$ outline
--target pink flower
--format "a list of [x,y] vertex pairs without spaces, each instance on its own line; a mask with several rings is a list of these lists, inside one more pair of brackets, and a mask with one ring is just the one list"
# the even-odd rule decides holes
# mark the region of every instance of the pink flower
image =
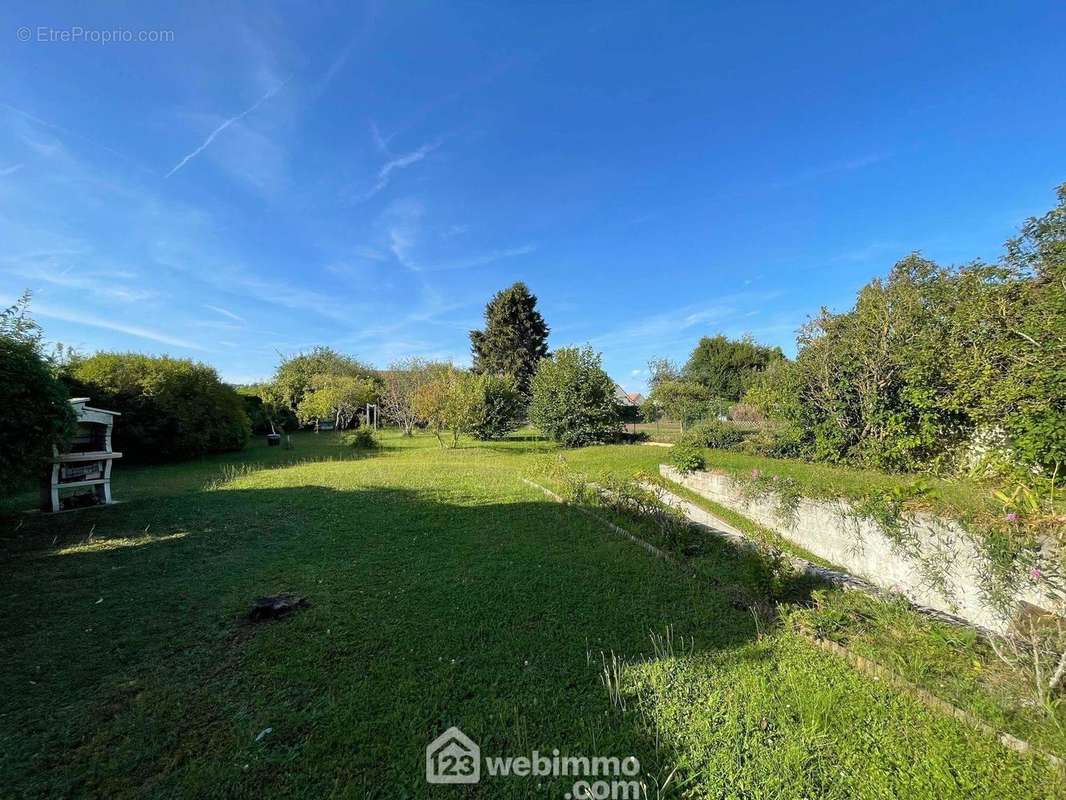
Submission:
[[1008,512],[1006,516],[1007,521],[1012,523],[1017,522],[1018,518],[1018,514],[1015,512]]
[[761,471],[757,469],[753,469],[751,474],[752,478],[757,478],[761,477]]
[[1042,577],[1042,571],[1038,568],[1033,567],[1030,571],[1030,576],[1035,579],[1038,579]]

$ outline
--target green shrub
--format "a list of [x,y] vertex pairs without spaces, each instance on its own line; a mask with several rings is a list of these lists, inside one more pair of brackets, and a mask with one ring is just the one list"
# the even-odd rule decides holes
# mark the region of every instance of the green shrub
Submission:
[[354,449],[372,449],[378,447],[378,442],[372,431],[369,427],[363,426],[344,435],[342,440],[345,446]]
[[673,467],[684,474],[705,469],[706,463],[702,450],[690,441],[681,441],[674,445],[671,451],[670,461]]
[[480,383],[483,400],[482,416],[471,428],[472,434],[479,440],[499,439],[519,427],[525,411],[525,402],[513,379],[508,376],[484,375],[477,378]]
[[229,386],[222,382],[213,368],[186,360],[126,353],[101,353],[88,358],[75,359],[65,367],[63,378],[74,395],[89,396],[95,405],[122,413],[115,423],[114,448],[133,460],[154,461],[193,457],[207,454],[241,449],[249,441],[250,425],[242,398]]
[[614,398],[615,386],[613,381],[602,368],[600,356],[587,347],[582,349],[568,348],[560,349],[550,357],[542,359],[532,382],[532,400],[530,408],[530,420],[550,438],[568,447],[577,447],[614,440],[621,431],[622,425]]
[[36,325],[24,315],[27,298],[0,314],[0,485],[2,494],[15,490],[19,482],[40,473],[43,467],[42,459],[51,455],[53,446],[62,448],[72,431],[74,416],[64,385],[53,376],[49,362],[41,355]]
[[744,430],[729,422],[716,420],[706,420],[692,427],[685,435],[686,440],[697,446],[718,449],[735,449],[744,441],[746,434]]
[[913,253],[896,264],[885,279],[875,279],[861,289],[852,308],[838,315],[825,310],[800,331],[796,361],[773,363],[754,377],[744,400],[770,416],[799,425],[813,459],[898,471],[941,470],[966,466],[968,444],[983,432],[1001,432],[1023,470],[1066,476],[1066,371],[1062,368],[1066,341],[1066,183],[1058,189],[1059,204],[1043,217],[1028,220],[997,264],[975,262],[959,267],[942,267]]
[[804,442],[803,431],[794,425],[781,425],[772,427],[762,427],[752,433],[745,438],[740,448],[743,452],[775,458],[793,458],[802,457],[804,450]]

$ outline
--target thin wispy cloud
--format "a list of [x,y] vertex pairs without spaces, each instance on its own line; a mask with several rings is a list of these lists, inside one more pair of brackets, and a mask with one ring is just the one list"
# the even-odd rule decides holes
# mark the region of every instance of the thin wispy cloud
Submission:
[[380,251],[374,248],[366,246],[361,246],[354,249],[355,256],[373,261],[384,262],[388,260],[388,256]]
[[204,307],[221,315],[229,318],[238,322],[244,323],[246,320],[238,315],[227,309],[222,307],[208,304],[205,304]]
[[[382,166],[378,173],[376,182],[372,188],[364,194],[363,200],[368,200],[387,188],[395,171],[405,169],[421,161],[441,146],[440,140],[423,145],[411,152],[393,157]],[[380,146],[385,144],[384,140],[380,140]]]
[[100,317],[66,308],[44,305],[35,302],[33,306],[33,315],[97,328],[127,335],[170,346],[201,351],[207,349],[194,342],[164,333],[164,332]]
[[688,306],[638,319],[627,325],[591,339],[591,343],[597,347],[606,348],[620,346],[635,340],[646,341],[664,340],[670,338],[691,338],[687,330],[701,323],[720,322],[736,314],[736,308],[732,303],[709,306],[701,308]]
[[675,341],[691,342],[694,334],[693,330],[705,325],[719,329],[740,316],[743,311],[753,304],[764,304],[778,296],[780,292],[756,292],[744,291],[718,297],[716,303],[701,306],[693,304],[635,319],[629,324],[592,338],[589,343],[604,349],[630,346],[635,342],[643,343],[652,342],[664,347]]
[[812,167],[802,171],[791,177],[773,184],[775,188],[781,188],[837,174],[858,171],[884,161],[892,156],[887,153],[874,153]]
[[183,157],[164,177],[168,178],[183,168],[186,164],[205,150],[221,133],[253,112],[275,95],[290,81],[291,77],[267,91],[263,96],[252,105],[240,113],[224,121],[212,131],[198,147]]
[[432,266],[423,267],[421,271],[442,271],[467,269],[487,265],[502,260],[529,254],[537,249],[535,244],[527,244],[525,245],[492,251],[467,258]]
[[400,264],[409,269],[417,271],[419,268],[411,256],[415,241],[413,234],[409,229],[401,226],[395,226],[389,229],[389,250]]
[[402,169],[410,166],[420,161],[440,146],[440,142],[438,141],[424,145],[409,153],[401,155],[391,160],[384,165],[379,172],[379,179],[383,180],[388,179],[392,172],[397,169]]
[[61,267],[71,253],[79,256],[79,251],[59,251],[52,252],[44,251],[38,254],[23,254],[18,256],[0,259],[0,267],[4,272],[30,282],[36,286],[47,285],[68,289],[74,289],[101,298],[126,303],[144,302],[158,296],[158,291],[122,283],[137,276],[133,273],[125,270],[97,269],[81,269],[75,272],[74,263]]
[[898,243],[882,241],[876,241],[838,253],[832,261],[842,262],[861,263],[885,257],[891,254],[901,255],[907,252],[906,246]]
[[90,145],[95,148],[105,151],[126,161],[135,164],[138,168],[151,171],[135,162],[127,155],[65,127],[45,120],[25,110],[9,104],[0,102],[0,107],[38,126],[47,128]]
[[392,157],[388,144],[388,139],[382,133],[377,123],[371,120],[370,127],[371,137],[377,149],[384,155],[388,157]]
[[376,10],[373,4],[367,4],[363,9],[362,18],[353,35],[344,46],[333,58],[325,72],[319,80],[314,94],[316,98],[322,96],[337,76],[343,73],[350,61],[352,54],[362,49],[372,34],[375,22]]
[[23,168],[25,164],[18,163],[5,167],[0,167],[0,177],[3,177],[11,175],[17,172]]

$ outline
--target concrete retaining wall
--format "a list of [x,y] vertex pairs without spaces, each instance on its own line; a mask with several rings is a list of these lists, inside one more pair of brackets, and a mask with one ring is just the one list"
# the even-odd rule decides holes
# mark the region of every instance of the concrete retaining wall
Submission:
[[[979,588],[980,555],[969,535],[957,523],[927,514],[916,514],[909,518],[909,526],[923,554],[935,556],[935,563],[947,566],[939,579],[930,577],[917,559],[910,556],[884,534],[874,521],[857,516],[846,501],[801,499],[794,515],[782,520],[776,497],[771,495],[748,501],[736,480],[727,475],[709,472],[697,472],[684,475],[666,464],[659,470],[663,476],[714,502],[740,513],[811,553],[883,589],[900,592],[914,603],[958,616],[978,626],[997,631],[1003,631],[1007,624],[984,599]],[[1019,599],[1041,608],[1063,612],[1054,599],[1030,585]]]

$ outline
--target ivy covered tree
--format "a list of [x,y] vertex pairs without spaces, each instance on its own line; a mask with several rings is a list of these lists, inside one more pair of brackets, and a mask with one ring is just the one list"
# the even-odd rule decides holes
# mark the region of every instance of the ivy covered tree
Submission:
[[517,390],[511,377],[507,375],[482,375],[477,377],[482,394],[482,412],[480,418],[472,427],[472,432],[475,437],[481,440],[499,439],[519,427],[525,411],[525,401]]
[[512,376],[516,387],[521,394],[528,397],[532,378],[537,369],[538,362],[548,354],[547,341],[549,328],[536,308],[537,299],[523,282],[516,282],[512,286],[497,293],[485,307],[485,329],[470,331],[473,356],[473,372]]

